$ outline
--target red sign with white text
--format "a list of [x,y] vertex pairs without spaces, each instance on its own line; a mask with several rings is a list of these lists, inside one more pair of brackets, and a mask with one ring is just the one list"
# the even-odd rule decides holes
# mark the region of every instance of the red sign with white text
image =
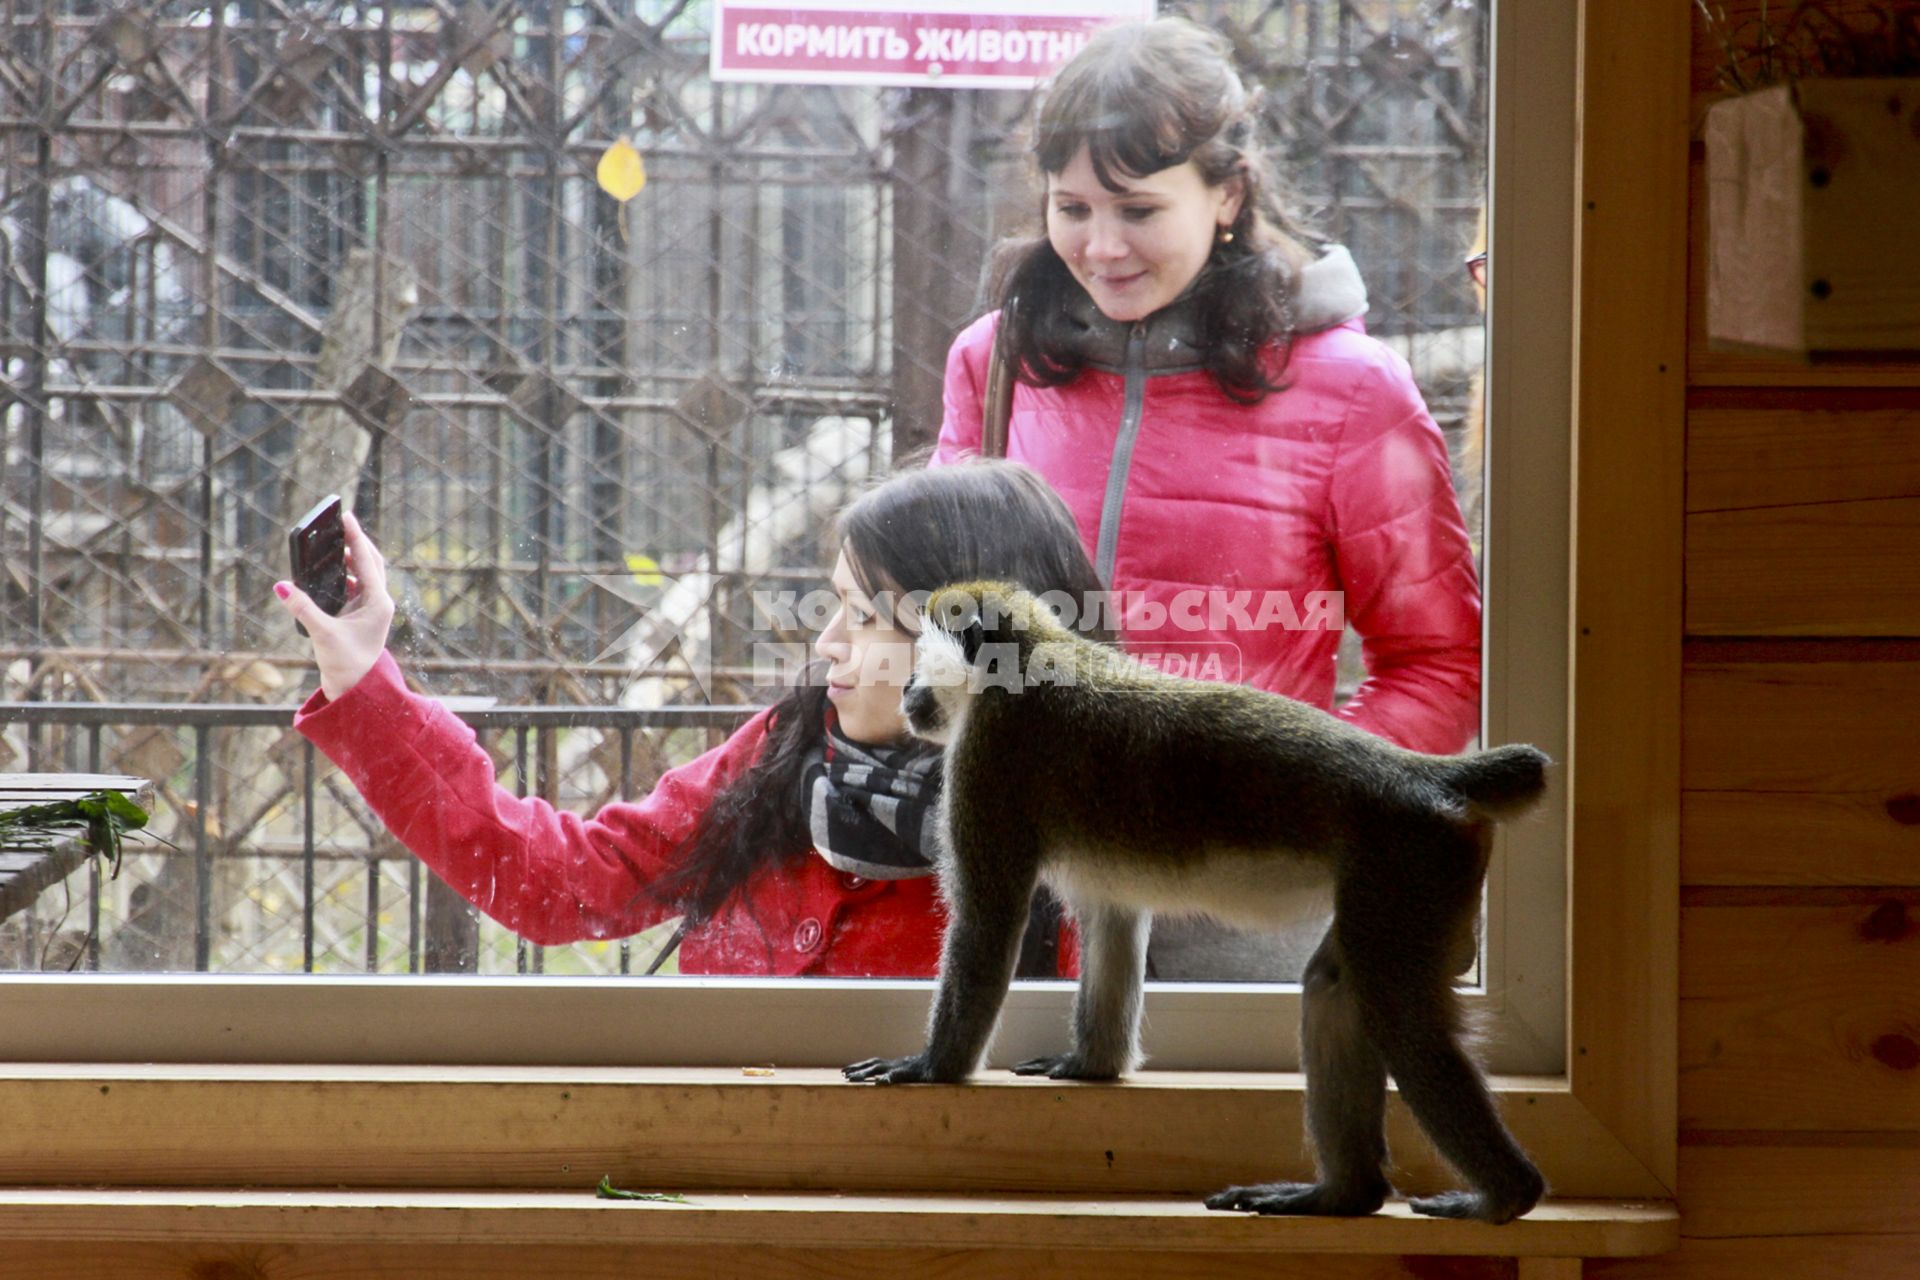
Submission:
[[1154,0],[1042,0],[1020,12],[971,6],[893,8],[884,0],[816,0],[805,6],[715,0],[710,73],[713,80],[972,88],[1029,88],[1074,55],[1092,32],[1111,22],[1152,17]]

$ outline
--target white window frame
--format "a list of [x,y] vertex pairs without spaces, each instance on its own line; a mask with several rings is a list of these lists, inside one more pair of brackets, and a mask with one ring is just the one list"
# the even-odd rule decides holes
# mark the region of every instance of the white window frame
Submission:
[[[291,1063],[723,1066],[762,1061],[826,1068],[874,1054],[912,1052],[923,1040],[930,981],[717,978],[372,977],[170,974],[0,975],[0,1025],[9,1028],[1,1055],[12,1061]],[[1567,762],[1572,362],[1576,10],[1551,0],[1500,0],[1493,13],[1489,239],[1497,287],[1489,293],[1488,462],[1483,724],[1487,743],[1530,741]],[[1551,1075],[1566,1069],[1567,789],[1559,773],[1545,813],[1503,830],[1489,884],[1483,984],[1467,996],[1490,1030],[1489,1067],[1504,1074]],[[1151,1067],[1191,1070],[1297,1070],[1298,985],[1196,983],[1149,986],[1145,1036]],[[1034,981],[1012,991],[989,1062],[996,1066],[1060,1049],[1066,1031],[1072,984]],[[1502,114],[1500,86],[1517,86],[1529,106]]]

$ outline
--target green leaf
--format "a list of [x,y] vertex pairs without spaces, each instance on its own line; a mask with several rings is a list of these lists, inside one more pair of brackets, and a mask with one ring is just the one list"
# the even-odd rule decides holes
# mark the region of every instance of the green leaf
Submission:
[[89,852],[110,861],[116,878],[120,867],[122,832],[143,828],[149,820],[147,812],[121,792],[104,790],[89,793],[77,799],[58,801],[0,812],[0,832],[15,842],[25,839],[50,840],[52,827],[84,826]]
[[614,1186],[609,1175],[603,1175],[596,1189],[597,1198],[659,1202],[690,1203],[685,1196],[677,1193],[640,1192],[621,1189]]
[[78,807],[78,802],[69,800],[21,807],[0,813],[0,830],[38,830],[50,827],[76,825],[85,822],[85,816]]
[[122,792],[114,791],[95,793],[104,796],[108,813],[118,821],[124,830],[134,830],[144,827],[150,819],[147,812]]
[[148,814],[120,791],[101,791],[92,793],[72,803],[90,822],[111,821],[120,830],[140,829],[148,822]]

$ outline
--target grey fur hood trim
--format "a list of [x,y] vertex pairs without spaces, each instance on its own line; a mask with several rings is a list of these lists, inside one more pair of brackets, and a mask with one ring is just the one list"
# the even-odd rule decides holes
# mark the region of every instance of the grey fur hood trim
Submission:
[[1302,269],[1300,291],[1295,301],[1296,333],[1310,333],[1324,331],[1366,314],[1369,304],[1366,286],[1349,251],[1342,245],[1329,245],[1323,255]]

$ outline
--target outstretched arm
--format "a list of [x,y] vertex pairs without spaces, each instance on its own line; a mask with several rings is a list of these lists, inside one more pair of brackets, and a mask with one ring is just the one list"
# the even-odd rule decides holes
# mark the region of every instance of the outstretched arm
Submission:
[[643,890],[674,863],[677,848],[696,826],[714,794],[758,759],[768,713],[756,717],[720,746],[670,773],[640,802],[610,804],[588,819],[558,809],[537,798],[521,798],[497,784],[494,762],[478,744],[473,730],[434,700],[407,691],[392,656],[382,653],[371,670],[337,701],[319,692],[296,715],[295,726],[337,764],[393,834],[454,889],[484,912],[534,942],[546,944],[629,935],[678,912]]

